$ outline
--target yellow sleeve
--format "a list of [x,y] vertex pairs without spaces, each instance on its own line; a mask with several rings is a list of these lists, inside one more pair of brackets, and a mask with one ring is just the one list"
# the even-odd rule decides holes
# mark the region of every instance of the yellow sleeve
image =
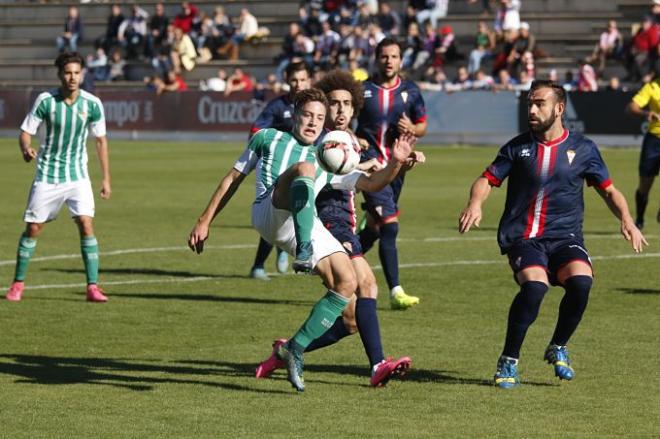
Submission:
[[651,98],[651,84],[645,84],[640,91],[631,99],[641,108],[647,106]]

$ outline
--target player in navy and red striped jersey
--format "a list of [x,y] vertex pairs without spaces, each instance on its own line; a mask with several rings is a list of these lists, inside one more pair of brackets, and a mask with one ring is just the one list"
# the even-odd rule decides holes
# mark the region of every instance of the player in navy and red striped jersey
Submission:
[[[286,81],[289,86],[289,92],[270,101],[254,122],[251,128],[250,137],[263,128],[273,128],[279,131],[291,132],[293,128],[294,100],[295,93],[311,88],[311,68],[304,61],[290,63],[287,67],[285,73]],[[264,265],[273,248],[273,246],[261,237],[253,265],[250,271],[250,277],[266,281],[270,280],[265,270]],[[286,252],[277,248],[277,271],[284,274],[288,268],[288,256]]]
[[[427,127],[425,104],[419,88],[411,81],[404,80],[400,77],[401,63],[401,48],[395,39],[385,38],[376,47],[376,58],[377,76],[365,82],[364,107],[358,119],[357,136],[367,141],[369,147],[363,154],[363,160],[376,158],[382,163],[386,163],[390,159],[393,142],[400,134],[409,133],[421,138],[425,135]],[[383,190],[375,193],[364,193],[367,215],[367,227],[360,232],[360,240],[365,254],[379,238],[379,256],[390,291],[391,305],[393,309],[406,309],[418,303],[419,299],[413,296],[407,296],[400,285],[398,269],[398,257],[396,243],[399,227],[398,218],[399,214],[398,203],[404,180],[405,172]],[[424,160],[422,153],[417,152],[419,162]]]
[[561,120],[566,104],[566,96],[563,88],[550,81],[534,81],[528,96],[528,114],[530,131],[517,136],[501,148],[495,160],[472,185],[469,203],[460,216],[459,231],[464,234],[473,226],[478,227],[482,216],[481,207],[493,186],[499,186],[506,177],[510,178],[504,212],[499,225],[498,240],[502,254],[506,254],[520,289],[510,308],[506,338],[502,354],[498,361],[494,384],[504,389],[519,385],[517,366],[520,350],[528,328],[536,319],[542,300],[550,285],[560,285],[565,289],[555,330],[543,358],[554,366],[555,375],[562,379],[570,380],[575,375],[568,358],[566,344],[578,325],[586,308],[593,277],[591,261],[583,242],[582,228],[584,208],[583,193],[584,181],[595,188],[621,223],[621,232],[626,240],[630,241],[635,252],[641,252],[644,244],[648,244],[631,217],[625,198],[612,184],[605,164],[594,142],[580,134],[570,133],[563,127]]

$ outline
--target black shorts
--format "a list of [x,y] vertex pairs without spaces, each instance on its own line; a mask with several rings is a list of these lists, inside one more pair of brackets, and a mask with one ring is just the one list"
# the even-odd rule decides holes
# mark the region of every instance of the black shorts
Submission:
[[347,222],[339,220],[333,221],[324,221],[324,225],[330,232],[343,246],[351,259],[358,257],[362,257],[363,253],[359,238],[355,234],[351,225],[346,223]]
[[640,156],[639,167],[639,177],[653,177],[658,175],[660,170],[660,138],[648,133],[644,137]]
[[398,206],[398,202],[402,189],[404,179],[402,175],[397,177],[388,185],[380,191],[376,192],[364,192],[365,201],[363,208],[372,215],[378,224],[384,224],[390,219],[398,217],[400,213]]
[[544,269],[548,274],[549,281],[553,285],[559,285],[557,274],[559,270],[569,263],[576,261],[581,261],[591,266],[591,260],[582,240],[532,239],[521,241],[507,250],[506,254],[509,260],[509,263],[514,273],[514,278],[517,281],[516,275],[524,269],[532,267],[539,267]]

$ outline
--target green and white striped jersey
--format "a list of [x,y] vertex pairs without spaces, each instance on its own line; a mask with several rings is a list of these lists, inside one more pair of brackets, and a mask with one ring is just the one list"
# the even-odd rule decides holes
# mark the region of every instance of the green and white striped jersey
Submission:
[[102,137],[106,135],[106,126],[103,106],[99,98],[81,89],[75,102],[70,105],[66,104],[59,88],[42,93],[37,98],[32,109],[21,125],[21,130],[31,135],[35,135],[42,122],[46,122],[46,134],[38,155],[35,181],[51,183],[66,183],[88,178],[86,141],[90,128],[94,137]]
[[323,187],[329,184],[335,189],[346,190],[355,190],[355,184],[363,172],[355,171],[345,175],[339,175],[329,174],[320,167],[316,160],[316,145],[301,145],[291,133],[279,131],[270,127],[259,131],[252,137],[246,149],[233,167],[246,176],[255,168],[257,173],[256,190],[256,199],[260,199],[270,193],[278,177],[294,164],[299,162],[306,161],[313,163],[316,169],[315,190],[315,196],[319,193]]

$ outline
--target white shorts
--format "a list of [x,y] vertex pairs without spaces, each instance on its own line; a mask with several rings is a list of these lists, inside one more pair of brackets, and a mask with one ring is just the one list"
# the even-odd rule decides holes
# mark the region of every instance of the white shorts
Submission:
[[85,216],[94,217],[95,207],[93,193],[90,180],[86,179],[67,183],[54,184],[43,182],[34,182],[32,185],[26,210],[24,214],[24,221],[30,223],[43,223],[54,220],[57,216],[63,204],[66,203],[72,217]]
[[[278,209],[272,205],[272,195],[256,202],[252,205],[252,225],[266,241],[282,249],[291,255],[295,257],[296,241],[292,214],[288,210]],[[314,267],[322,259],[334,253],[340,252],[346,253],[345,249],[323,225],[319,218],[315,216],[311,235],[313,252],[312,260]]]

